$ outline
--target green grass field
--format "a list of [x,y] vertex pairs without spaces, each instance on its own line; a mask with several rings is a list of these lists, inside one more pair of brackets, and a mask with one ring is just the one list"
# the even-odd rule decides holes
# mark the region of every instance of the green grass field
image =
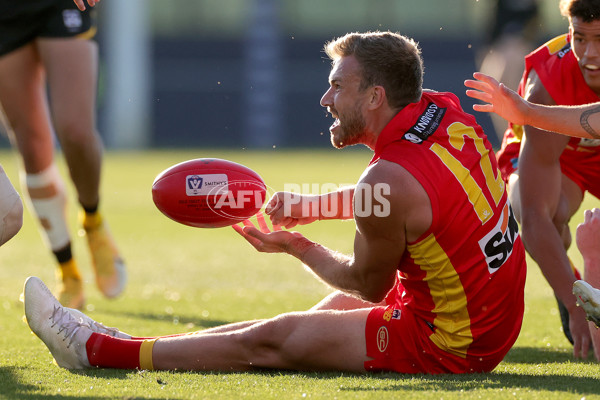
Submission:
[[[273,190],[282,190],[285,183],[351,183],[356,181],[372,155],[368,150],[271,151],[255,152],[196,149],[188,151],[134,152],[108,152],[105,159],[102,208],[128,264],[130,284],[123,296],[111,301],[102,298],[94,284],[84,238],[74,237],[74,251],[86,281],[87,313],[97,320],[136,335],[159,335],[190,331],[247,319],[270,317],[282,312],[309,308],[329,291],[291,257],[258,253],[230,228],[211,230],[186,227],[164,217],[153,205],[150,190],[153,179],[159,172],[175,163],[193,158],[212,157],[231,159],[256,170]],[[600,399],[600,364],[589,361],[573,361],[570,345],[563,336],[553,294],[534,263],[529,262],[524,325],[519,339],[504,361],[492,373],[457,376],[411,376],[392,374],[356,375],[333,373],[179,373],[96,369],[82,372],[72,372],[56,367],[44,344],[32,334],[23,320],[23,306],[19,299],[26,276],[35,275],[54,287],[54,260],[44,246],[30,213],[26,210],[23,230],[0,250],[0,399],[90,398],[99,399],[124,399],[287,398],[466,399]],[[354,223],[334,221],[299,228],[310,238],[342,252],[351,252]],[[0,152],[0,161],[14,183],[18,184],[17,159],[13,152]],[[587,198],[572,227],[581,220],[582,209],[598,206],[599,201]],[[72,199],[69,210],[73,231],[77,230],[76,207]],[[582,259],[573,248],[570,253],[578,266]]]

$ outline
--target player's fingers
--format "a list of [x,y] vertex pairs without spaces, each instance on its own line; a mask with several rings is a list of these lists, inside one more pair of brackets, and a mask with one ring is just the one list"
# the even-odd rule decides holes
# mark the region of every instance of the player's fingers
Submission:
[[487,104],[475,104],[474,103],[473,108],[475,111],[484,112],[493,112],[493,108],[491,105]]
[[489,93],[484,92],[470,89],[471,90],[466,90],[466,94],[470,97],[473,98],[490,103],[491,103],[492,97]]
[[265,208],[265,212],[267,215],[271,215],[279,210],[283,204],[283,203],[277,196],[273,196],[269,201],[266,207]]
[[290,229],[294,227],[298,224],[298,220],[296,219],[289,219],[291,220],[287,223],[285,224],[281,224],[287,229]]
[[77,7],[80,11],[84,11],[85,9],[86,8],[83,0],[74,0],[74,2]]
[[498,85],[499,83],[496,79],[480,72],[476,72],[472,74],[474,78],[480,81],[482,81],[489,85],[493,87]]
[[476,90],[486,92],[490,91],[490,85],[484,82],[472,80],[465,80],[464,83],[465,86]]
[[243,227],[238,224],[234,224],[233,226],[232,224],[232,227],[234,230],[235,231],[243,236]]
[[264,217],[264,213],[260,212],[255,216],[257,216],[257,220],[260,230],[264,233],[269,233],[270,231]]

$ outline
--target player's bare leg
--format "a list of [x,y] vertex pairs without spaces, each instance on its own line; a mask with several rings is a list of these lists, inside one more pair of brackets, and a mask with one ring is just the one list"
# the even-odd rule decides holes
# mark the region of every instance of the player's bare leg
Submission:
[[96,130],[95,107],[98,52],[96,43],[88,40],[70,39],[38,39],[37,43],[42,61],[47,72],[50,91],[52,97],[51,110],[54,118],[57,136],[61,144],[69,170],[70,175],[77,192],[79,202],[85,211],[81,211],[80,220],[90,249],[98,287],[106,297],[114,297],[120,294],[124,288],[126,277],[125,266],[107,225],[98,211],[103,147],[100,137]]
[[[88,368],[95,365],[103,367],[184,370],[240,371],[267,368],[302,370],[330,370],[356,372],[364,372],[364,362],[368,360],[366,353],[365,333],[366,319],[371,309],[366,308],[348,311],[329,310],[288,313],[238,329],[219,333],[200,333],[170,337],[161,337],[151,340],[124,340],[109,337],[123,337],[116,332],[106,332],[106,327],[99,325],[78,313],[61,306],[40,279],[31,276],[25,283],[24,292],[25,314],[30,328],[48,347],[60,367],[72,369]],[[134,356],[124,357],[123,350],[134,347]],[[128,365],[123,365],[123,358],[129,358]],[[120,350],[114,353],[115,342]]]
[[364,372],[364,362],[368,360],[366,356],[365,326],[369,308],[349,311],[312,311],[284,314],[243,329],[222,333],[202,334],[159,339],[155,342],[153,352],[153,365],[155,369],[242,371],[265,368],[300,370],[327,370],[346,371],[358,373]]

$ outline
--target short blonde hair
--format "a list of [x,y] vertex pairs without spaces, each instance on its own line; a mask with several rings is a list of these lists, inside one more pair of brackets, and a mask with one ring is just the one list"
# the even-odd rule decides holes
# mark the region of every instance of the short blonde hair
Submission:
[[412,39],[397,33],[386,32],[349,33],[326,43],[324,49],[329,58],[334,61],[342,57],[354,56],[361,67],[362,73],[361,90],[376,85],[382,86],[385,90],[389,105],[393,108],[400,108],[420,100],[422,89],[424,68],[420,50],[418,44]]

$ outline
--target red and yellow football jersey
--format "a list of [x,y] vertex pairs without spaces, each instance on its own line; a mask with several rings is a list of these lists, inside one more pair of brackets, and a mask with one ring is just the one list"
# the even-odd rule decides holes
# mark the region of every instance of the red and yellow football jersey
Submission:
[[[571,48],[569,36],[564,34],[549,41],[528,55],[525,59],[525,70],[518,91],[522,97],[525,92],[525,85],[531,71],[535,71],[544,87],[557,105],[581,105],[599,101],[599,96],[587,85]],[[600,195],[600,169],[598,165],[600,158],[600,140],[571,138],[563,152],[560,160],[563,173],[579,185],[582,191],[588,190],[597,197]],[[519,125],[510,123],[505,133],[501,149],[497,154],[499,166],[505,181],[518,168],[518,159],[523,131],[523,127]]]
[[460,357],[487,357],[501,353],[505,354],[514,343],[520,331],[524,307],[524,286],[526,273],[525,254],[518,232],[518,226],[507,199],[506,190],[490,143],[473,116],[463,111],[456,96],[450,93],[424,92],[420,102],[410,104],[398,113],[379,136],[371,164],[383,159],[399,164],[411,173],[425,189],[431,202],[433,219],[430,229],[415,242],[409,244],[398,268],[398,283],[388,296],[388,302],[394,303],[399,310],[408,310],[431,327],[430,339],[441,349]]

